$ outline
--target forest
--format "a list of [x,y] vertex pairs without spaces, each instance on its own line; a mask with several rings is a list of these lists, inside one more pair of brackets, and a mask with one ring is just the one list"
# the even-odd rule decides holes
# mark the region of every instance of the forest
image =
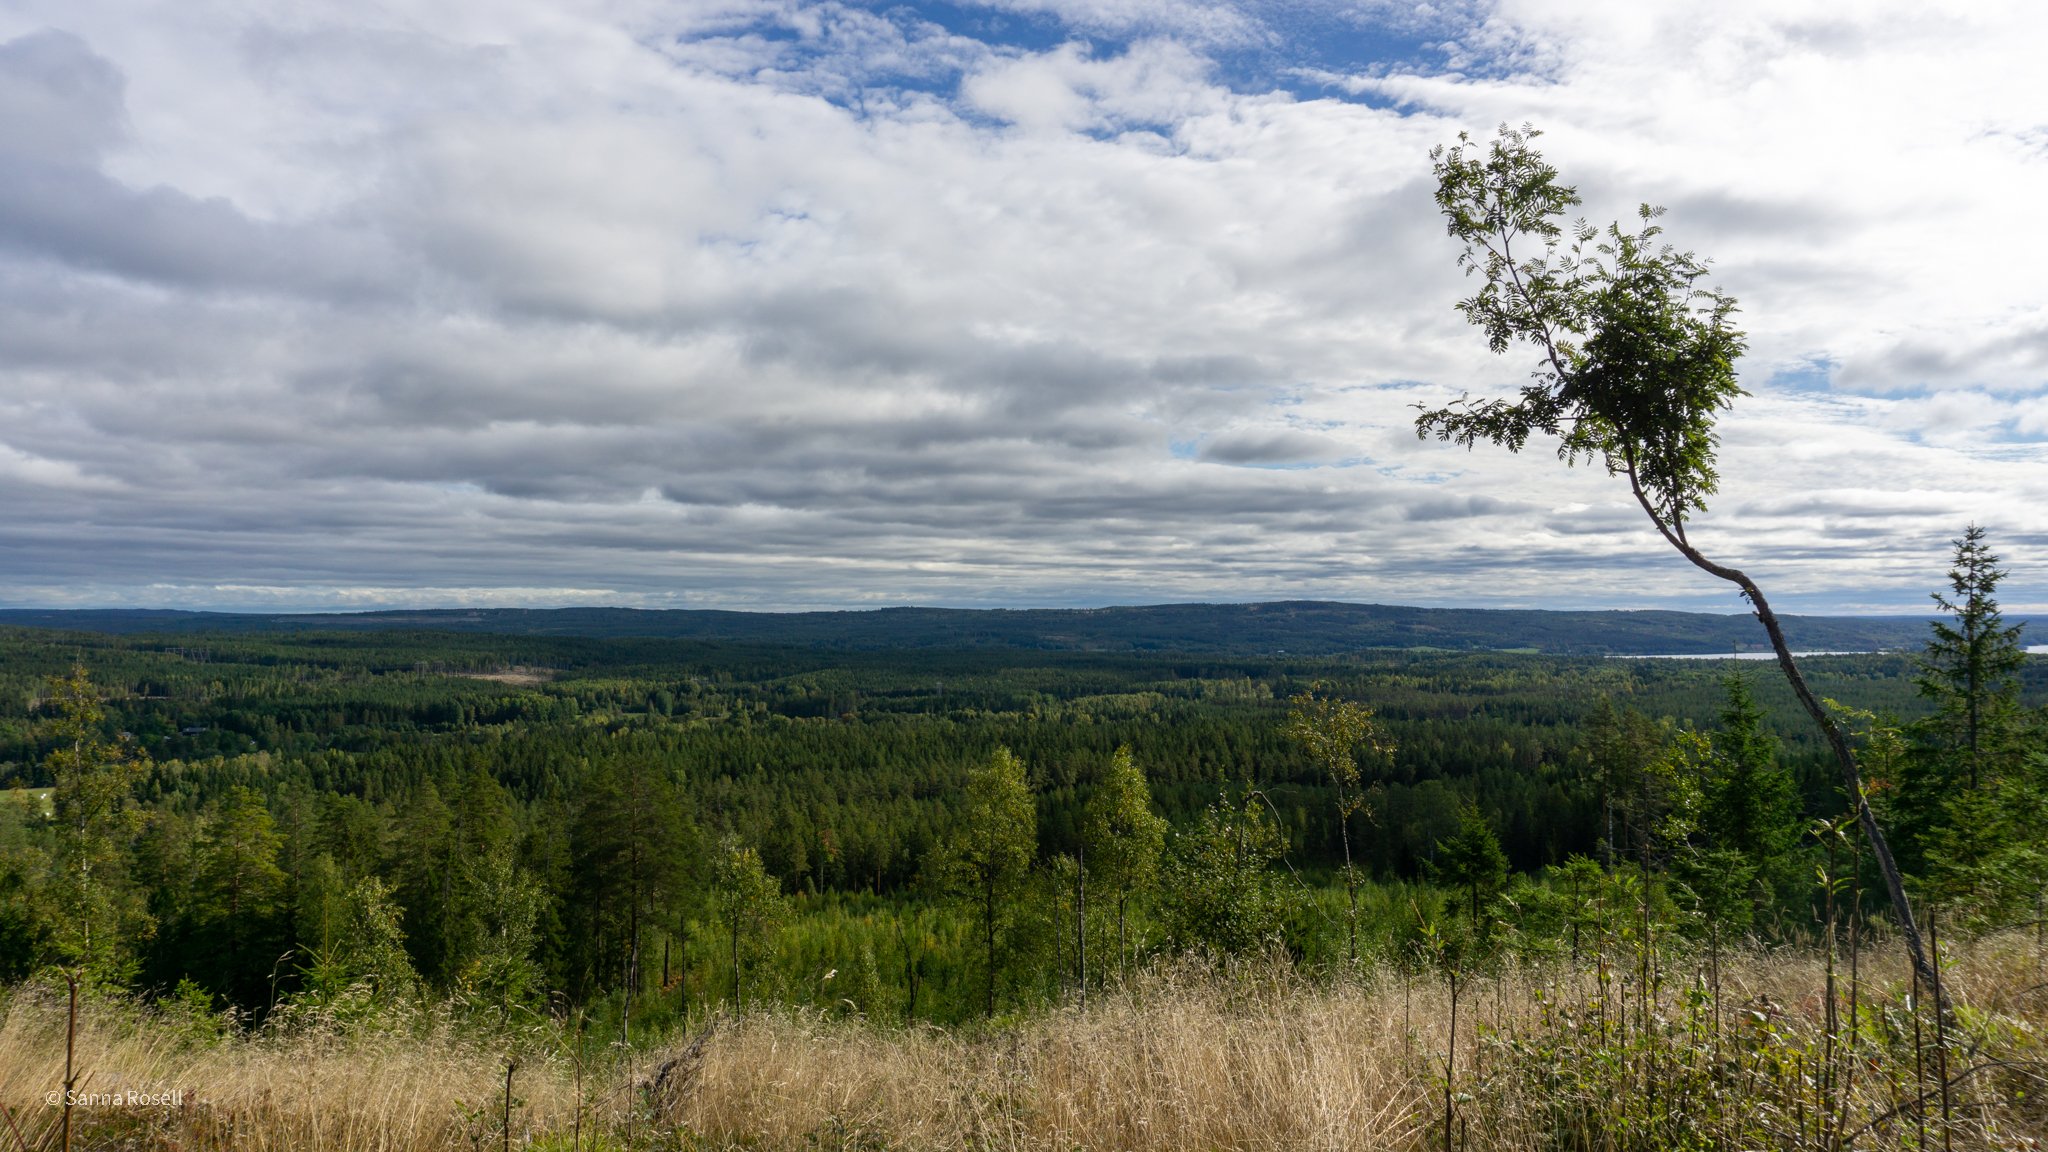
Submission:
[[[148,635],[10,629],[0,636],[0,965],[19,1021],[61,989],[104,1012],[233,1042],[326,1029],[343,1036],[432,1027],[586,1063],[653,1053],[734,1021],[840,1021],[850,1028],[1012,1028],[1140,987],[1180,964],[1251,965],[1333,993],[1391,973],[1460,975],[1633,949],[1640,1015],[1664,986],[1653,966],[1714,968],[1748,953],[1885,937],[1884,896],[1825,751],[1773,667],[1751,662],[1385,649],[1315,657],[967,650],[858,651],[681,640],[374,631]],[[1951,941],[2042,929],[2048,669],[1996,607],[1996,560],[1975,534],[1957,544],[1954,602],[1918,651],[1807,659],[1808,678],[1848,726],[1915,897],[1946,918]]]
[[[515,1000],[560,992],[615,1012],[627,983],[671,1013],[729,994],[734,978],[716,921],[721,851],[749,853],[789,914],[759,961],[759,995],[838,1003],[817,972],[921,969],[917,1015],[954,1021],[982,1007],[961,991],[975,962],[943,928],[928,954],[902,956],[898,917],[952,925],[933,861],[962,830],[971,779],[1003,749],[1014,754],[1030,797],[1028,860],[1040,918],[1072,896],[1049,879],[1084,856],[1104,786],[1131,772],[1158,817],[1185,836],[1221,811],[1261,821],[1298,900],[1273,926],[1296,958],[1327,961],[1344,933],[1317,896],[1338,881],[1346,823],[1360,876],[1379,886],[1426,882],[1468,813],[1485,820],[1513,873],[1532,874],[1604,851],[1614,766],[1601,761],[1602,739],[1768,742],[1792,793],[1779,819],[1797,827],[1840,806],[1825,765],[1781,683],[1731,662],[1380,651],[1341,658],[1241,660],[1000,652],[835,653],[686,642],[355,633],[276,636],[116,637],[17,630],[0,642],[0,770],[9,782],[0,974],[19,980],[47,958],[53,930],[38,916],[37,877],[59,854],[48,793],[72,748],[117,764],[131,791],[112,868],[121,890],[103,971],[148,995],[195,988],[256,1020],[312,986],[363,974],[320,967],[381,908],[420,987],[451,995],[495,962],[513,965]],[[1370,765],[1347,821],[1338,782],[1288,727],[1291,700],[1303,694],[1369,703],[1390,754]],[[1816,679],[1833,699],[1910,724],[1929,712],[1910,653],[1816,660]],[[1052,955],[1005,958],[1017,1003],[1042,1001],[1062,989]],[[2048,696],[2048,669],[2031,661],[2015,700]],[[532,945],[515,956],[492,955],[507,930]],[[1148,912],[1137,939],[1165,931]],[[867,931],[822,927],[852,917]],[[1804,905],[1796,883],[1780,903]]]

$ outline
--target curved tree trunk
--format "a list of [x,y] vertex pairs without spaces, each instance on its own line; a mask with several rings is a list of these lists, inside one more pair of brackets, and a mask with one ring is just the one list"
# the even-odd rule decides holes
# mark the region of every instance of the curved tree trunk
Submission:
[[[1783,673],[1803,707],[1821,729],[1837,763],[1841,781],[1855,809],[1858,822],[1870,844],[1913,967],[1927,987],[1937,987],[1936,974],[1917,925],[1895,859],[1865,795],[1856,761],[1847,737],[1808,686],[1788,646],[1779,621],[1756,583],[1740,570],[1714,562],[1689,543],[1680,524],[1674,529],[1646,496],[1633,473],[1629,478],[1636,498],[1667,541],[1696,567],[1718,578],[1737,585],[1766,630]],[[1937,1008],[1945,1013],[1947,1004],[1938,1001]]]

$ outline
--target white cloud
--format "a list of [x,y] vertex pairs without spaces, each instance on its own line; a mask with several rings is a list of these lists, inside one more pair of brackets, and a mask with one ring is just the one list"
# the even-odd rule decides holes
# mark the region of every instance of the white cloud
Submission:
[[[1458,75],[1363,66],[1341,83],[1401,107],[1289,95],[1231,53],[1287,59],[1287,10],[1184,3],[985,4],[972,12],[1056,22],[1071,35],[1041,48],[982,42],[914,16],[832,4],[515,3],[182,5],[174,17],[110,4],[24,0],[0,17],[0,499],[0,600],[203,604],[692,603],[786,607],[892,602],[1003,603],[1305,596],[1395,601],[1739,606],[1660,545],[1606,476],[1414,439],[1411,404],[1517,385],[1526,365],[1492,357],[1449,306],[1464,289],[1430,202],[1426,151],[1465,128],[1533,118],[1596,214],[1665,201],[1673,238],[1713,256],[1752,333],[1748,400],[1725,423],[1724,493],[1700,533],[1800,607],[1920,605],[1964,519],[1981,518],[2009,556],[2011,604],[2048,603],[2047,340],[2033,273],[2048,254],[2012,213],[2048,193],[2031,8],[1978,6],[1954,21],[1741,3],[1684,9],[1523,3],[1399,15],[1403,36],[1431,26]],[[1832,391],[1770,385],[1775,367],[1831,365]]]

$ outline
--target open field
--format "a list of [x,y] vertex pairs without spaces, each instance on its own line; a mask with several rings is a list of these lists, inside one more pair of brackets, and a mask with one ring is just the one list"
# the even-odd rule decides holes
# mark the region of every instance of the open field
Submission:
[[[1443,973],[1369,972],[1357,980],[1307,982],[1282,963],[1159,964],[1115,990],[978,1031],[892,1026],[771,1010],[713,1018],[630,1055],[586,1049],[582,1070],[552,1027],[494,1035],[466,1032],[440,1017],[399,1013],[354,1031],[307,1019],[244,1036],[215,1037],[191,1016],[88,1004],[76,1045],[83,1092],[185,1090],[175,1106],[88,1106],[75,1113],[82,1147],[398,1150],[504,1147],[506,1058],[514,1060],[510,1146],[584,1148],[1218,1149],[1835,1148],[2035,1148],[2048,1133],[2045,956],[2033,938],[2005,935],[1958,952],[1944,977],[1957,1008],[1939,1038],[1930,999],[1916,1013],[1892,950],[1836,957],[1830,1027],[1828,965],[1817,951],[1726,956],[1716,998],[1705,956],[1667,959],[1646,1004],[1625,956],[1468,974],[1460,981],[1455,1056],[1445,1081],[1454,1010]],[[62,1077],[64,1022],[62,992],[26,985],[11,996],[0,1024],[0,1093],[31,1148],[50,1138],[62,1111],[44,1103]]]
[[53,789],[48,787],[13,787],[0,790],[0,804],[4,804],[16,806],[26,811],[34,811],[47,815],[53,811]]

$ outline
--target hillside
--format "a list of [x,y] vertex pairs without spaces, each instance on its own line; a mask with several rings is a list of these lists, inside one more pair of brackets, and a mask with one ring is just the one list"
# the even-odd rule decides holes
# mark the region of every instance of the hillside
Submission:
[[[0,610],[0,625],[120,634],[153,633],[403,630],[544,636],[639,637],[725,641],[834,649],[995,648],[1081,651],[1328,655],[1375,648],[1528,649],[1560,654],[1712,654],[1766,649],[1766,636],[1752,616],[1664,611],[1564,611],[1431,608],[1310,601],[1242,604],[1180,604],[1082,609],[959,609],[904,607],[862,611],[779,613],[591,607],[556,609],[461,609],[314,614],[252,614],[147,610]],[[1785,616],[1787,639],[1800,650],[1862,651],[1917,647],[1926,641],[1927,618]]]

